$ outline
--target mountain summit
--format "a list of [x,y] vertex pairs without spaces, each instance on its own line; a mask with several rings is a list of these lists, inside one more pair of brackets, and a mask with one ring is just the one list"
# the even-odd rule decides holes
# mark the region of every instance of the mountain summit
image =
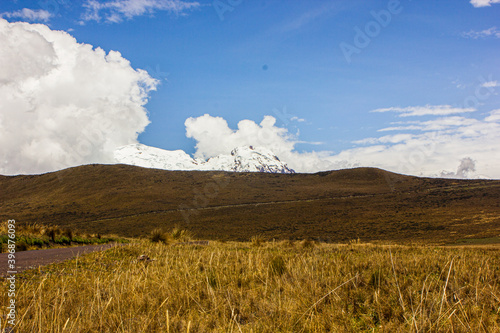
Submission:
[[286,163],[282,162],[273,152],[266,148],[249,146],[239,147],[232,150],[230,154],[221,154],[206,160],[193,158],[182,150],[170,151],[152,147],[141,144],[131,144],[117,149],[114,154],[115,159],[117,163],[126,164],[150,168],[169,170],[194,170],[213,171],[256,172],[279,173],[295,173],[295,171],[288,167]]

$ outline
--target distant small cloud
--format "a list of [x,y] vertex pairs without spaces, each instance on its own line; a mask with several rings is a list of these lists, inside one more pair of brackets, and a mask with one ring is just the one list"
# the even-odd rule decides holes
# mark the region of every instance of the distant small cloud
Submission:
[[52,16],[53,15],[49,12],[45,10],[34,10],[26,8],[22,8],[24,9],[12,12],[7,12],[0,14],[0,17],[7,18],[17,18],[28,21],[33,22],[48,22]]
[[297,117],[298,116],[294,116],[289,120],[294,121],[301,122],[305,122],[305,119]]
[[136,16],[140,16],[146,14],[151,14],[157,11],[165,11],[179,15],[184,15],[186,11],[194,9],[201,6],[199,2],[191,2],[179,0],[116,0],[108,1],[86,0],[82,7],[87,8],[81,18],[80,24],[89,21],[95,21],[99,22],[103,20],[109,23],[118,23],[126,19],[130,19]]
[[487,7],[492,5],[490,4],[500,3],[500,0],[471,0],[470,2],[473,6],[477,8],[482,7]]
[[453,107],[449,105],[428,105],[424,106],[420,106],[404,107],[405,108],[398,107],[382,108],[370,111],[373,112],[396,112],[400,113],[399,117],[419,116],[432,115],[445,115],[458,114],[470,112],[474,112],[477,110],[474,108],[465,108]]
[[494,88],[500,86],[498,82],[499,81],[487,81],[489,82],[485,82],[480,86],[487,88]]
[[462,36],[466,38],[478,39],[483,38],[490,38],[488,37],[496,38],[500,38],[500,30],[495,26],[481,31],[477,31],[471,30],[472,31],[462,33]]
[[454,130],[459,127],[465,127],[474,125],[477,121],[475,119],[462,117],[458,116],[450,116],[448,117],[443,117],[427,121],[417,121],[405,122],[401,123],[402,126],[389,127],[380,129],[379,128],[378,132],[398,131],[444,131]]
[[366,138],[361,140],[353,141],[354,144],[358,144],[365,145],[370,144],[370,145],[382,143],[384,144],[388,143],[390,144],[403,143],[410,140],[414,137],[414,135],[408,134],[397,134],[395,135],[387,135],[382,137],[376,138],[370,137],[372,138]]

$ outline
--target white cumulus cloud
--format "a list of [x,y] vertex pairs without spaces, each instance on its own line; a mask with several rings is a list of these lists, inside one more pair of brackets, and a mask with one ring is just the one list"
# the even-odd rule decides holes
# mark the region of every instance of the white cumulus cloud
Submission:
[[500,3],[500,0],[470,0],[470,2],[473,6],[477,8],[480,7],[484,7],[491,6],[491,4]]
[[12,12],[7,12],[0,14],[0,17],[9,18],[17,18],[32,22],[38,21],[43,22],[47,22],[52,17],[51,13],[45,10],[40,9],[38,10],[34,10],[26,8],[22,8],[24,9]]
[[82,16],[82,21],[100,21],[103,19],[109,23],[117,23],[123,21],[123,19],[130,19],[136,16],[140,16],[146,14],[151,14],[157,11],[165,11],[180,15],[184,14],[185,12],[199,7],[201,3],[195,2],[191,2],[179,0],[114,0],[108,1],[86,0],[83,7],[87,8]]
[[222,154],[230,154],[231,150],[236,147],[247,146],[264,147],[269,149],[282,160],[288,163],[290,167],[299,172],[312,172],[320,170],[326,170],[337,169],[350,166],[343,161],[331,161],[325,158],[331,155],[329,152],[310,152],[300,153],[294,150],[294,146],[300,142],[296,136],[289,133],[287,129],[275,126],[276,120],[273,116],[265,116],[261,122],[257,123],[251,120],[242,120],[238,123],[237,128],[234,130],[229,127],[226,120],[220,117],[214,117],[207,114],[196,118],[188,118],[185,123],[187,137],[197,140],[195,157],[206,159]]
[[263,120],[258,124],[251,120],[243,120],[238,123],[238,129],[234,130],[229,127],[226,120],[220,117],[214,117],[207,114],[196,118],[188,118],[185,122],[187,137],[197,140],[195,157],[206,159],[221,154],[229,154],[234,147],[247,146],[263,146],[270,149],[276,153],[281,153],[293,150],[294,144],[293,137],[288,133],[287,129],[275,126],[276,119],[271,116],[265,116]]
[[157,82],[144,71],[133,69],[128,60],[124,59],[119,52],[106,52],[87,44],[79,44],[70,34],[60,31],[54,31],[43,24],[11,23],[0,18],[0,63],[2,67],[0,74],[0,174],[39,173],[89,163],[113,163],[113,151],[120,146],[137,142],[137,135],[150,123],[144,106],[147,102],[149,91],[155,89]]
[[[442,176],[458,178],[485,176],[492,178],[500,178],[500,157],[498,145],[500,141],[500,110],[493,110],[483,119],[475,119],[458,116],[447,116],[425,121],[417,121],[401,122],[399,127],[392,129],[388,128],[383,131],[396,131],[398,133],[358,140],[353,143],[361,146],[334,153],[329,151],[307,152],[299,152],[295,150],[295,145],[300,142],[297,137],[288,133],[287,129],[275,126],[275,117],[265,116],[260,124],[250,120],[239,121],[237,129],[231,129],[223,118],[206,115],[200,117],[187,119],[185,123],[187,137],[197,140],[195,157],[206,159],[221,154],[229,154],[232,148],[249,145],[268,148],[297,172],[313,172],[358,166],[377,167],[394,172],[422,176]],[[469,162],[473,160],[474,167]],[[456,166],[463,164],[461,168]]]

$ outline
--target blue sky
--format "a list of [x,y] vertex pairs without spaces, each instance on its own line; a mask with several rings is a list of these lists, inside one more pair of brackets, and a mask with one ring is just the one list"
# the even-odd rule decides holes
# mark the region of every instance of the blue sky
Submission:
[[[434,106],[447,106],[458,111],[447,114],[480,121],[500,107],[500,99],[497,86],[500,81],[500,4],[488,0],[398,1],[206,1],[190,2],[154,0],[72,1],[64,0],[18,1],[2,1],[0,8],[3,18],[10,22],[19,21],[39,22],[48,25],[50,29],[67,31],[79,41],[107,51],[116,50],[136,69],[143,69],[160,81],[156,91],[151,92],[147,106],[150,123],[137,139],[144,144],[169,150],[181,149],[191,154],[195,153],[196,139],[186,137],[185,119],[205,115],[225,118],[230,128],[236,129],[239,120],[248,119],[260,123],[265,115],[276,117],[276,126],[287,128],[288,132],[295,135],[295,152],[326,151],[333,155],[363,146],[361,141],[386,135],[384,128],[407,125],[409,121],[417,121],[419,126],[426,122],[437,120]],[[136,7],[121,10],[105,8],[91,12],[89,5],[135,3]],[[465,157],[479,159],[484,155],[458,151],[453,168]],[[428,107],[423,116],[406,116],[408,107]],[[46,16],[33,17],[21,12],[22,8],[49,12]],[[406,128],[390,134],[412,134],[416,131]],[[357,51],[346,57],[345,45]],[[374,13],[384,19],[384,23],[377,23]],[[453,171],[448,164],[440,169]],[[379,109],[391,109],[384,112],[371,112]],[[365,36],[359,38],[359,31],[363,31]],[[496,164],[486,170],[496,169]]]

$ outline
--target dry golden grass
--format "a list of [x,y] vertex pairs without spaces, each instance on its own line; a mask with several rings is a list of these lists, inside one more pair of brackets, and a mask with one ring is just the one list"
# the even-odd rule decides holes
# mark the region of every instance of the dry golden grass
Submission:
[[[319,244],[312,246],[291,242],[267,242],[253,247],[251,243],[213,242],[208,246],[174,245],[140,241],[67,262],[20,274],[17,288],[18,332],[330,332],[500,332],[500,253],[497,248],[456,248],[383,246],[355,243],[347,245]],[[154,260],[146,262],[136,260],[142,253]],[[2,305],[7,303],[6,293],[2,292]]]
[[[114,235],[101,235],[97,234],[91,235],[83,235],[68,228],[64,229],[57,226],[48,226],[36,223],[30,224],[16,224],[15,230],[16,240],[16,252],[28,250],[52,248],[65,247],[73,245],[78,246],[88,244],[100,244],[112,242],[127,242],[127,240]],[[8,222],[3,220],[0,224],[0,252],[7,252],[8,234]]]

